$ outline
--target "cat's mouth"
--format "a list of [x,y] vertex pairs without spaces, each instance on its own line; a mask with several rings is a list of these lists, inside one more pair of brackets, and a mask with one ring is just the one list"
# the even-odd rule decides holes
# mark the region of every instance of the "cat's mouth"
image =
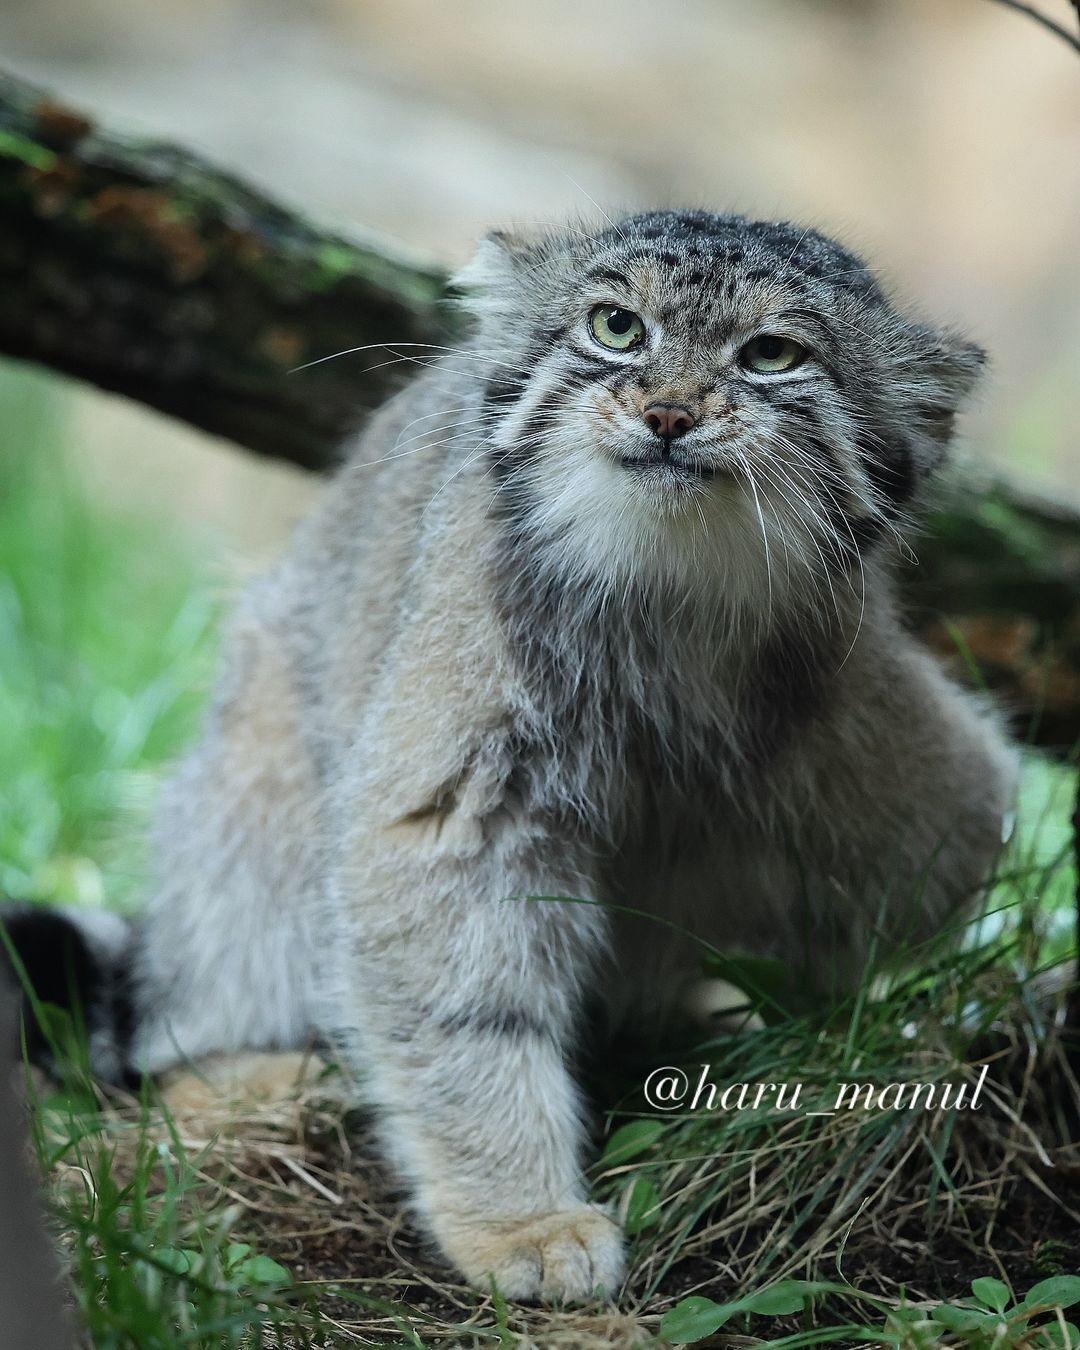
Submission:
[[685,477],[703,479],[710,479],[724,472],[722,466],[693,459],[657,452],[642,455],[632,456],[622,455],[619,462],[622,466],[632,471],[654,475],[666,472],[676,477]]

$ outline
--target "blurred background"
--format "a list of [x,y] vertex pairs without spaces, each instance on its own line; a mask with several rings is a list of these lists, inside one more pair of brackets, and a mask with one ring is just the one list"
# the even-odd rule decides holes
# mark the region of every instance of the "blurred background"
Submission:
[[[475,238],[490,226],[651,204],[693,204],[810,221],[864,252],[911,307],[965,329],[991,351],[990,377],[964,426],[966,453],[1065,496],[1080,488],[1080,58],[1028,18],[989,0],[306,0],[0,0],[0,64],[113,127],[181,141],[329,224],[375,231],[448,265],[465,259]],[[0,889],[96,901],[112,823],[144,795],[139,784],[188,737],[211,652],[215,596],[277,549],[314,490],[312,482],[124,401],[10,363],[0,363],[0,762],[21,767],[0,781]],[[1069,0],[1040,0],[1045,13],[1075,28]],[[126,890],[119,872],[109,878],[109,894]]]

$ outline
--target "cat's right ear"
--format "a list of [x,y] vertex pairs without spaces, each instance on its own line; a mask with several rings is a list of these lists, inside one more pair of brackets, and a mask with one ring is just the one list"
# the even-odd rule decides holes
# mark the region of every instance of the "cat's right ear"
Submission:
[[451,285],[460,295],[462,304],[471,311],[482,314],[501,307],[501,303],[514,293],[522,278],[535,267],[542,253],[537,240],[516,232],[500,230],[491,232],[481,240],[473,257],[451,277]]

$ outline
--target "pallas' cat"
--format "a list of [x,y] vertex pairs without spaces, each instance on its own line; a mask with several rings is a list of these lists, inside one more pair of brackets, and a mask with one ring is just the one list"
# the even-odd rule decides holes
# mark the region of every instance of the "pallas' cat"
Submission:
[[[172,778],[160,804],[152,892],[144,917],[121,935],[86,929],[83,967],[101,980],[87,1012],[100,1071],[158,1071],[184,1058],[333,1037],[379,1112],[388,1155],[410,1189],[418,1220],[467,1279],[521,1298],[613,1293],[623,1272],[623,1239],[583,1184],[584,1117],[571,1066],[586,997],[601,1000],[611,1021],[659,1022],[682,998],[699,965],[695,940],[780,957],[823,994],[859,976],[868,952],[920,941],[955,922],[993,867],[1012,793],[1013,756],[991,712],[950,682],[902,628],[889,571],[922,484],[946,455],[956,412],[977,379],[984,356],[968,341],[900,314],[859,259],[812,229],[697,211],[663,211],[532,235],[492,234],[458,279],[473,317],[464,346],[422,354],[423,373],[373,417],[280,565],[250,589],[233,620],[203,737]],[[9,925],[26,946],[67,920],[22,916]]]

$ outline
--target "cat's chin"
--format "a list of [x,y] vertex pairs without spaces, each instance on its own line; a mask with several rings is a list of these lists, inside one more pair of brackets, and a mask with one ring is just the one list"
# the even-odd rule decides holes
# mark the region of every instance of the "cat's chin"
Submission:
[[723,499],[726,503],[738,494],[739,480],[727,465],[717,461],[677,460],[670,456],[657,455],[648,457],[624,456],[618,460],[619,469],[633,496],[649,511],[668,517],[692,513],[698,520],[710,500]]

